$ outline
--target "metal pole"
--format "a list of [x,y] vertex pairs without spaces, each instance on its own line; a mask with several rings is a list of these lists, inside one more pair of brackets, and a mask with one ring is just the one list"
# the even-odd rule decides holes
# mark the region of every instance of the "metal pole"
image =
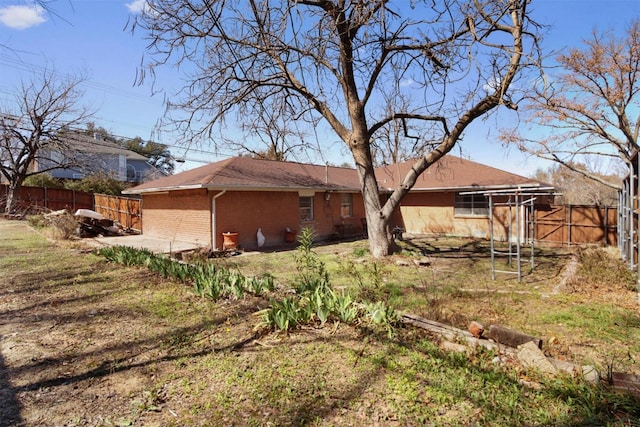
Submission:
[[634,168],[632,166],[631,175],[631,181],[629,189],[629,225],[629,238],[628,245],[630,257],[630,266],[633,270],[636,266],[636,254],[634,249],[635,247],[635,215],[634,211],[635,205],[635,191],[634,191],[637,186],[637,182]]
[[625,216],[626,204],[626,199],[625,195],[627,191],[628,180],[624,179],[622,188],[619,192],[618,197],[618,222],[617,226],[618,236],[618,247],[621,254],[626,262],[628,263],[628,258],[624,247],[624,243],[626,232]]
[[509,267],[512,267],[512,248],[513,220],[512,201],[511,196],[509,196],[508,205],[509,220],[508,221],[508,263]]
[[489,195],[489,219],[490,239],[490,243],[491,265],[491,274],[492,280],[496,281],[495,272],[495,256],[494,249],[495,251],[494,242],[493,217],[493,200],[491,192]]
[[622,217],[621,221],[622,227],[619,238],[621,251],[624,255],[625,260],[630,267],[630,263],[628,245],[629,226],[628,219],[629,189],[631,176],[629,176],[627,180],[624,181],[623,194],[622,193],[621,217]]
[[[640,171],[640,157],[636,152],[636,168],[631,168],[633,171],[633,179],[632,183],[631,188],[636,188],[636,194],[638,187],[638,171]],[[638,209],[638,202],[637,197],[633,203],[631,219],[632,227],[633,229],[633,223],[635,223],[635,219],[636,213]],[[640,259],[638,260],[636,275],[638,283],[638,302],[640,302]],[[631,257],[635,259],[636,257],[640,257],[640,254],[638,253],[638,249],[640,246],[635,240],[633,241],[636,242],[635,249]]]
[[516,236],[516,244],[517,262],[518,282],[521,282],[522,277],[521,266],[521,228],[520,219],[521,215],[520,210],[520,205],[519,201],[520,201],[519,193],[517,191],[515,196],[516,216],[516,229],[517,227]]
[[534,262],[535,240],[535,230],[534,226],[535,206],[534,204],[535,198],[531,198],[528,209],[530,213],[530,218],[531,220],[529,226],[531,227],[530,232],[530,251],[531,249],[530,258],[530,267],[532,271],[534,268]]

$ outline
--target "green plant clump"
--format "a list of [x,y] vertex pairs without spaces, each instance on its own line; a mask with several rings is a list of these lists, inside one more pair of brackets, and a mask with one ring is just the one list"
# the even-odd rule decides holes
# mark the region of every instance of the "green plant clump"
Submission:
[[123,246],[104,247],[99,251],[100,255],[113,262],[128,266],[143,266],[165,278],[170,278],[185,283],[191,283],[196,294],[217,301],[222,298],[234,297],[239,299],[243,297],[245,293],[259,295],[267,291],[273,291],[275,287],[273,276],[268,274],[262,276],[249,278],[239,272],[231,271],[225,268],[206,263],[189,264],[180,262],[161,256],[157,255],[146,249],[139,249]]
[[301,232],[298,240],[299,244],[295,257],[298,274],[294,285],[295,295],[279,300],[272,300],[270,307],[261,311],[263,325],[285,331],[292,329],[300,325],[318,322],[322,325],[331,320],[347,323],[365,322],[373,325],[385,327],[389,334],[393,334],[393,328],[398,319],[396,312],[382,301],[370,304],[359,304],[347,293],[336,293],[331,286],[328,272],[325,265],[313,250],[313,244],[315,237],[314,231],[309,228],[304,228]]

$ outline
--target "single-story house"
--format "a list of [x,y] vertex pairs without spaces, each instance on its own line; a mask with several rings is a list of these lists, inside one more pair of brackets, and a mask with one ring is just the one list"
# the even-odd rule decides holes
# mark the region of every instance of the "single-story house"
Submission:
[[244,248],[256,248],[258,228],[265,238],[264,246],[279,245],[287,240],[287,229],[297,232],[304,227],[313,227],[320,238],[334,234],[337,225],[341,225],[348,232],[356,233],[355,228],[361,227],[360,218],[364,218],[364,209],[358,179],[354,169],[296,163],[261,160],[245,157],[237,157],[210,164],[143,184],[126,190],[124,194],[138,194],[142,196],[143,222],[142,231],[145,235],[193,242],[205,247],[222,248],[224,243],[223,233],[237,233],[238,245]]
[[[355,169],[348,168],[235,157],[155,180],[128,189],[123,193],[141,195],[143,216],[142,233],[148,236],[195,243],[204,247],[221,248],[236,245],[246,249],[256,249],[262,243],[267,247],[294,242],[293,234],[305,227],[313,227],[319,239],[352,235],[364,235],[366,231],[365,215],[359,180]],[[391,226],[403,228],[409,234],[448,234],[462,236],[489,236],[488,199],[482,191],[502,191],[514,188],[542,188],[546,184],[471,161],[448,155],[424,173],[392,217]],[[382,198],[396,186],[411,164],[407,162],[378,168],[376,173]],[[503,226],[498,236],[504,238],[508,229]],[[507,196],[501,193],[499,200],[504,201]],[[258,238],[258,229],[264,240]]]

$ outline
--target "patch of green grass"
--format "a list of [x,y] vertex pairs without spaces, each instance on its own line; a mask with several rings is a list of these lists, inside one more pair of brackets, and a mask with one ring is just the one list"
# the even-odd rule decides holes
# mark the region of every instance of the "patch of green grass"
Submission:
[[561,324],[565,326],[574,334],[579,334],[591,339],[598,339],[610,343],[622,342],[627,343],[640,341],[640,315],[607,303],[585,303],[575,305],[564,309],[542,314],[540,317],[542,322]]

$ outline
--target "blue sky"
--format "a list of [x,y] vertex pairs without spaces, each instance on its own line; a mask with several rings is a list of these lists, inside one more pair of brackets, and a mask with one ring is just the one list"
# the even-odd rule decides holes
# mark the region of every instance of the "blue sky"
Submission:
[[[141,137],[170,145],[175,144],[170,135],[154,134],[153,130],[163,111],[163,93],[152,96],[151,85],[135,86],[137,68],[145,52],[145,43],[140,32],[131,34],[126,27],[128,20],[143,4],[141,0],[122,1],[114,0],[58,0],[47,2],[54,14],[40,8],[33,1],[15,0],[0,0],[0,103],[7,103],[10,93],[30,72],[53,67],[59,73],[86,72],[90,80],[84,85],[86,101],[98,110],[95,123],[122,137]],[[593,28],[622,30],[631,19],[640,17],[640,0],[534,0],[532,4],[537,22],[553,26],[543,46],[557,50],[569,47],[580,47],[582,39],[589,38]],[[523,175],[531,175],[536,168],[549,166],[491,141],[497,137],[496,120],[490,120],[486,123],[478,123],[469,130],[461,146],[463,155],[485,164]],[[156,87],[170,91],[182,79],[177,70],[166,67],[160,70]],[[204,147],[191,147],[186,154],[186,159],[214,161],[234,153],[222,151],[222,156],[206,155]],[[331,150],[336,154],[327,160],[339,164],[347,157],[338,145],[333,145]],[[322,159],[311,156],[294,160],[317,163],[322,163]],[[185,148],[170,147],[176,157],[185,156]],[[201,165],[201,162],[189,161],[180,166],[180,170]],[[454,154],[460,154],[459,149],[454,149]]]

